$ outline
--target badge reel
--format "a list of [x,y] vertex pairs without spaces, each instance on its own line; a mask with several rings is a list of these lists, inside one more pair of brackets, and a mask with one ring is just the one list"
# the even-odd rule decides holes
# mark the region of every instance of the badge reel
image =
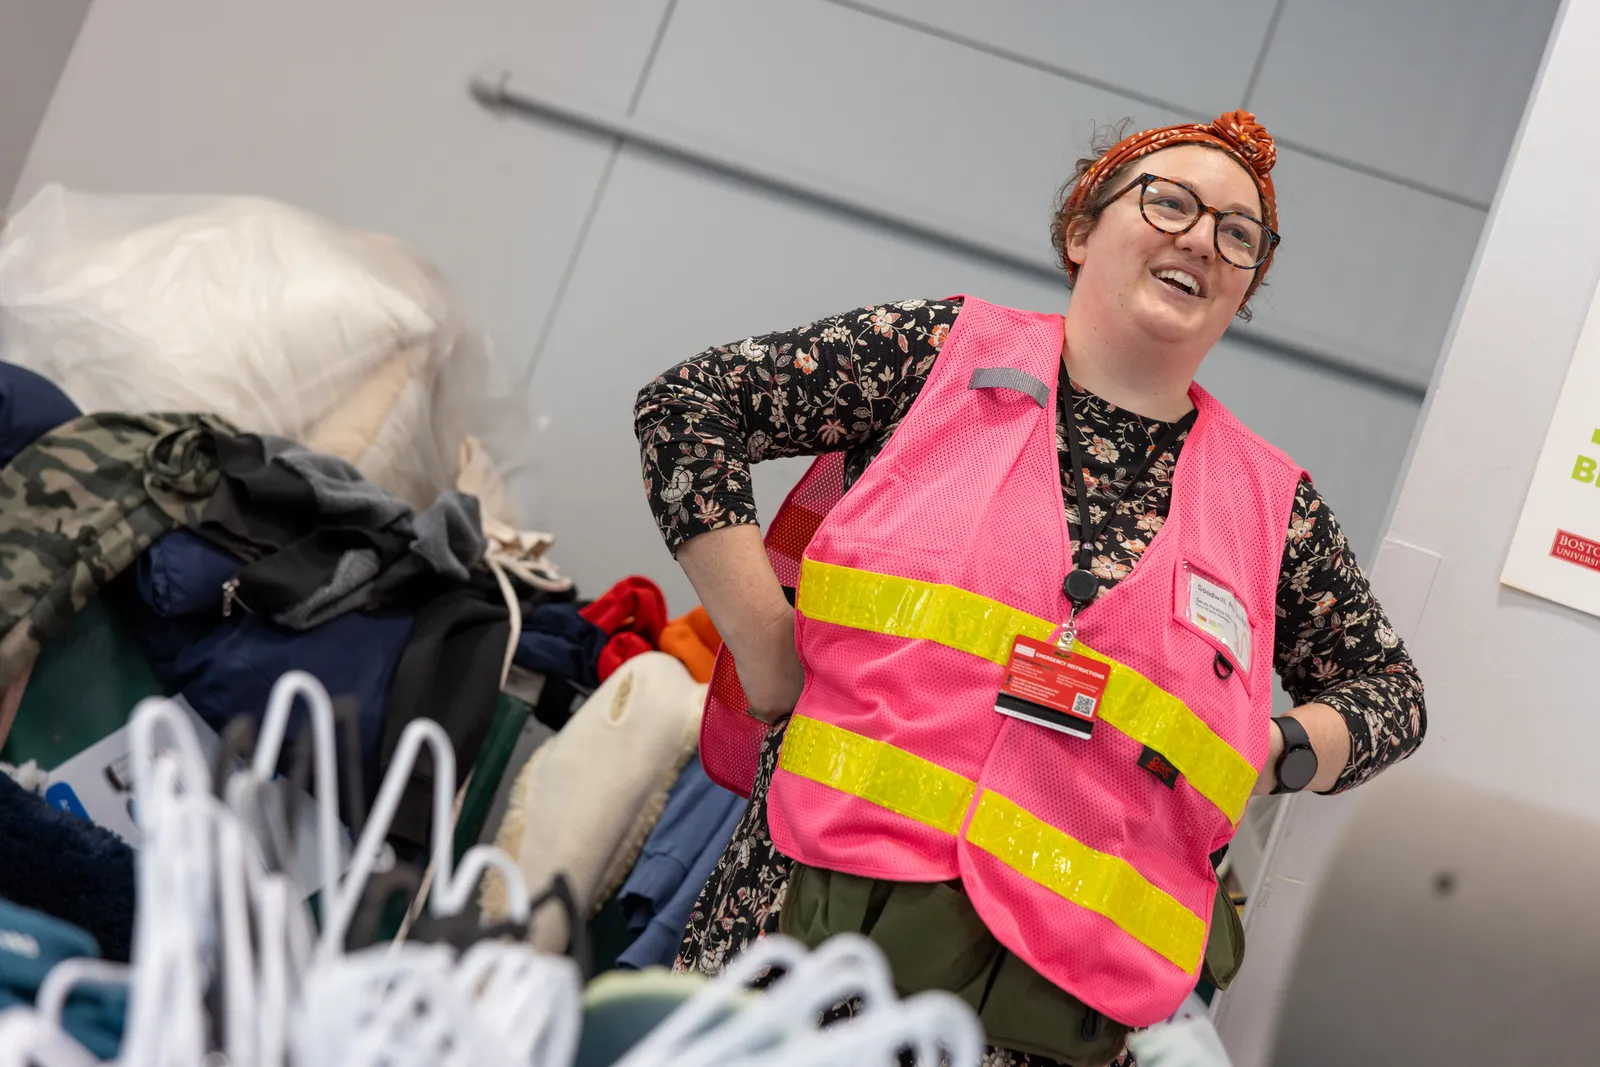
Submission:
[[997,712],[1079,738],[1090,738],[1111,666],[1074,650],[1077,612],[1095,601],[1101,584],[1091,568],[1092,546],[1098,542],[1117,507],[1149,476],[1156,463],[1173,448],[1179,436],[1195,423],[1199,411],[1192,411],[1168,427],[1146,455],[1136,472],[1125,481],[1098,524],[1092,522],[1074,404],[1065,405],[1066,436],[1072,461],[1079,536],[1075,565],[1067,574],[1061,588],[1070,605],[1066,622],[1061,625],[1054,645],[1019,635],[1015,638],[995,705]]
[[1091,568],[1092,546],[1098,542],[1117,507],[1150,475],[1156,463],[1173,448],[1179,436],[1194,424],[1199,413],[1196,409],[1168,427],[1153,445],[1135,473],[1124,483],[1098,524],[1092,523],[1075,407],[1070,403],[1065,406],[1066,435],[1072,461],[1079,536],[1075,565],[1066,575],[1061,589],[1070,604],[1067,620],[1061,625],[1054,645],[1019,635],[1015,638],[995,705],[997,712],[1079,738],[1090,738],[1111,666],[1074,650],[1077,612],[1095,601],[1101,584]]

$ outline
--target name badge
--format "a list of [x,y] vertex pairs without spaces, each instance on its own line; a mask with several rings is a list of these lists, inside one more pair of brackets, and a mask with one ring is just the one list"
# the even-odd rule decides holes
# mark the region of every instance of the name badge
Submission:
[[1081,655],[1064,654],[1053,645],[1020,635],[1015,638],[995,707],[998,713],[1080,738],[1091,737],[1099,702],[1105,691],[1110,671],[1109,665]]
[[1211,636],[1228,651],[1241,669],[1248,672],[1251,664],[1252,641],[1250,620],[1244,605],[1231,590],[1184,563],[1188,600],[1188,618],[1192,625]]

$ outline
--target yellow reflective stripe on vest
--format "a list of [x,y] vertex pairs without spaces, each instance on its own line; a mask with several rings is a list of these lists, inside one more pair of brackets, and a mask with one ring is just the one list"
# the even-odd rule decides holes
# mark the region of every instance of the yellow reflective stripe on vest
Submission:
[[818,720],[796,715],[792,718],[782,744],[779,767],[952,835],[957,833],[975,794],[975,783],[936,764],[888,744]]
[[805,558],[797,594],[797,608],[806,618],[897,637],[927,640],[1004,665],[1008,661],[1014,638],[1019,634],[1046,641],[1057,624],[1014,609],[998,601],[954,587],[828,564]]
[[[1021,875],[1069,901],[1107,917],[1121,929],[1189,973],[1194,973],[1207,936],[1204,921],[1145,878],[1122,858],[1094,850],[1040,820],[992,790],[985,790],[966,833],[967,840]],[[778,764],[782,769],[833,788],[949,834],[956,835],[975,794],[976,783],[889,744],[797,714],[786,731]]]
[[[1012,608],[996,600],[950,586],[823,563],[804,558],[797,597],[797,610],[809,619],[897,637],[927,640],[1004,665],[1017,634],[1047,641],[1057,623]],[[1137,672],[1077,642],[1073,649],[1113,667],[1098,714],[1100,719],[1127,736],[1160,752],[1236,826],[1258,778],[1256,769],[1177,698]]]
[[1134,867],[1121,858],[1090,848],[1042,821],[994,791],[985,789],[967,831],[967,840],[1021,875],[1071,902],[1105,916],[1119,928],[1188,973],[1196,973],[1206,940],[1206,922],[1170,895],[1149,882]]
[[1099,718],[1130,738],[1162,753],[1189,781],[1192,786],[1221,810],[1234,825],[1238,825],[1259,776],[1244,757],[1213,731],[1179,699],[1135,671],[1079,642],[1074,642],[1074,652],[1110,665],[1112,669],[1098,712]]

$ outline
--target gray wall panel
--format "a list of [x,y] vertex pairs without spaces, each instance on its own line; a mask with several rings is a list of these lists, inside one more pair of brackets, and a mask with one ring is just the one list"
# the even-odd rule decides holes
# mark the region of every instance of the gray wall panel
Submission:
[[1115,86],[1213,114],[1241,106],[1254,64],[1270,22],[1275,0],[1151,0],[1131,5],[1087,0],[987,0],[865,0],[859,5],[944,30],[1058,68],[1065,68]]
[[927,208],[1049,255],[1048,232],[1052,195],[1084,152],[1097,124],[1132,117],[1144,125],[1176,119],[1132,100],[1062,79],[818,0],[681,0],[637,113],[698,128],[772,158],[901,199],[908,208]]
[[1286,451],[1311,474],[1319,491],[1340,522],[1360,559],[1369,559],[1411,435],[1419,405],[1409,400],[1333,377],[1312,368],[1289,364],[1268,355],[1224,340],[1207,358],[1196,379],[1261,436]]
[[23,168],[30,147],[87,11],[89,0],[0,0],[0,214]]
[[1266,285],[1253,303],[1259,321],[1359,362],[1408,369],[1425,382],[1438,355],[1484,220],[1484,212],[1285,150],[1274,173],[1280,201],[1280,228],[1285,238]]
[[1492,196],[1541,58],[1560,0],[1287,0],[1251,104],[1275,130],[1316,148],[1486,203]]

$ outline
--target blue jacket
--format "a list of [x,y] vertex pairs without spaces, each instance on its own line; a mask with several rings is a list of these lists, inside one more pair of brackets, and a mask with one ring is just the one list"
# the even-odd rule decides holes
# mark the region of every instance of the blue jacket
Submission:
[[[374,790],[377,748],[382,735],[393,674],[410,637],[414,616],[409,613],[374,614],[348,613],[307,631],[291,631],[237,608],[223,616],[224,584],[242,569],[234,557],[195,535],[181,530],[162,537],[140,559],[134,572],[138,595],[123,597],[144,651],[162,682],[182,695],[202,718],[219,730],[239,712],[261,717],[274,682],[289,669],[305,670],[320,679],[333,698],[349,697],[358,702],[366,791]],[[304,719],[296,715],[291,722],[291,734]]]
[[621,969],[640,969],[654,965],[670,966],[679,947],[694,904],[728,844],[747,807],[744,799],[710,781],[697,758],[692,757],[672,789],[659,821],[646,842],[639,860],[619,894],[619,903],[635,941],[617,959]]
[[21,451],[49,431],[80,416],[81,412],[65,393],[50,381],[31,371],[11,363],[0,362],[0,466],[8,465]]

